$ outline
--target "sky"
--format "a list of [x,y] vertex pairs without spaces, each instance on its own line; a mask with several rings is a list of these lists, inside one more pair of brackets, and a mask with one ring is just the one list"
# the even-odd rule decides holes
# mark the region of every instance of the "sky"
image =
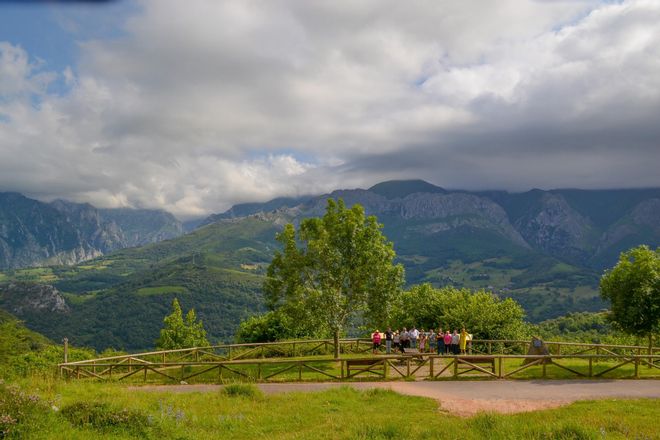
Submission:
[[185,220],[227,210],[234,203],[270,200],[274,197],[319,194],[341,188],[364,188],[389,179],[423,179],[449,189],[524,191],[530,189],[660,187],[660,2],[653,0],[610,1],[574,0],[432,0],[314,0],[118,0],[95,2],[0,2],[0,191],[15,191],[43,200],[62,198],[103,207],[163,208]]

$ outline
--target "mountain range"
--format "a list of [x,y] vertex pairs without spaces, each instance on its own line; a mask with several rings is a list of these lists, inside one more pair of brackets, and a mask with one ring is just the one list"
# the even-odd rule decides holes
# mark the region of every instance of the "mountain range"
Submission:
[[[326,195],[275,199],[265,203],[241,204],[197,222],[196,230],[181,236],[181,223],[163,211],[99,210],[90,206],[59,202],[45,204],[14,194],[0,194],[0,250],[4,242],[4,267],[15,269],[0,273],[0,307],[24,320],[31,327],[56,340],[65,335],[79,344],[132,349],[151,347],[173,298],[178,297],[184,308],[195,307],[213,341],[230,340],[239,321],[264,308],[260,285],[276,246],[275,235],[287,222],[297,223],[304,218],[323,215],[328,198],[341,198],[349,205],[360,203],[384,225],[384,233],[394,244],[400,262],[404,263],[408,284],[424,282],[490,290],[503,297],[513,297],[523,305],[531,322],[551,318],[573,311],[595,311],[607,306],[598,298],[597,283],[602,270],[614,264],[620,252],[638,244],[660,245],[660,189],[602,190],[533,190],[519,194],[500,191],[470,192],[444,189],[421,180],[383,182],[368,189],[338,190]],[[56,264],[47,267],[16,269],[21,266],[34,266],[45,261]],[[73,265],[64,265],[87,257],[96,258]],[[21,209],[7,209],[5,199]],[[13,231],[13,242],[5,231]]]
[[59,264],[74,264],[104,255],[119,249],[141,245],[183,235],[183,225],[174,216],[164,211],[139,209],[98,209],[89,204],[79,204],[61,200],[46,203],[28,198],[18,193],[0,193],[0,269],[8,269]]

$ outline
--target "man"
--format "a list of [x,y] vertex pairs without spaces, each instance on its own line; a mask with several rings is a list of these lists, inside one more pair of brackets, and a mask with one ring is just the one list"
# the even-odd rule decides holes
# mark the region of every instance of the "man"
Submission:
[[419,330],[415,329],[417,328],[415,326],[410,332],[411,349],[412,348],[417,348],[417,340],[419,336]]
[[385,334],[386,342],[386,354],[391,354],[392,343],[393,339],[393,333],[391,327],[388,327],[388,328]]

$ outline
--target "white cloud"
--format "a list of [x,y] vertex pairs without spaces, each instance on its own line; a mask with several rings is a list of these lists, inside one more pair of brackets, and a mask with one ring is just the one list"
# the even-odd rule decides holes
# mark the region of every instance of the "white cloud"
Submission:
[[[603,5],[593,1],[412,2],[386,1],[199,1],[142,0],[142,9],[125,23],[125,37],[81,42],[81,59],[76,68],[54,73],[19,47],[0,42],[0,188],[18,190],[40,198],[65,197],[107,206],[125,205],[166,208],[183,217],[223,210],[233,203],[374,183],[387,178],[422,177],[446,186],[475,188],[586,187],[660,185],[653,164],[660,163],[657,122],[660,94],[660,4],[646,0]],[[47,85],[59,76],[71,90],[62,96],[47,93]]]

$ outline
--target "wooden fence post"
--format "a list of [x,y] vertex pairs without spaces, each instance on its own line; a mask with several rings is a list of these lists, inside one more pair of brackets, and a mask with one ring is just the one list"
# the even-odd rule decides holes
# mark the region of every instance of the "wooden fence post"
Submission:
[[63,338],[64,350],[63,348],[64,363],[68,363],[68,338],[66,337]]

